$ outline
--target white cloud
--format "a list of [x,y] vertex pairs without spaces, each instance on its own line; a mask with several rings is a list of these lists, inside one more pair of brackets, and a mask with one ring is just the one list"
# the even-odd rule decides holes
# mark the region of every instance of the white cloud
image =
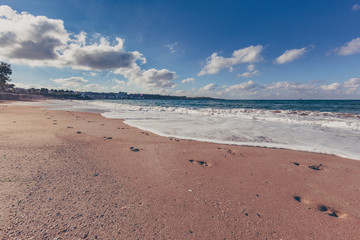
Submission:
[[47,86],[38,84],[34,84],[30,83],[28,84],[17,82],[12,82],[15,86],[17,88],[22,88],[27,89],[34,88],[38,89],[43,88],[56,88],[52,86]]
[[21,63],[33,66],[41,66],[70,67],[75,69],[90,70],[101,70],[134,67],[136,60],[146,61],[144,57],[137,51],[131,52],[124,52],[123,45],[124,40],[120,38],[116,38],[115,43],[111,44],[106,38],[99,36],[98,41],[86,46],[86,33],[82,32],[77,35],[70,34],[64,27],[64,22],[61,20],[48,18],[44,16],[35,16],[25,12],[19,13],[9,7],[4,5],[0,7],[0,57],[4,59],[8,59],[12,62],[17,63]]
[[207,96],[211,97],[228,98],[242,98],[256,95],[258,92],[257,90],[262,88],[258,84],[251,80],[250,81],[244,82],[243,83],[234,85],[228,86],[225,85],[220,87],[216,84],[212,83],[205,86],[201,88],[197,91],[193,90],[193,96]]
[[119,80],[115,78],[113,78],[113,82],[114,82],[120,85],[126,85],[126,82],[121,80]]
[[231,57],[227,58],[220,56],[216,52],[212,54],[208,59],[207,57],[206,63],[202,70],[198,74],[198,76],[202,76],[208,74],[215,74],[219,72],[222,68],[227,68],[231,71],[233,70],[233,66],[243,63],[253,63],[262,60],[261,52],[262,52],[264,46],[258,45],[256,46],[250,46],[246,48],[240,49],[234,51]]
[[90,72],[89,74],[93,77],[94,77],[99,73],[95,72]]
[[248,65],[247,69],[250,73],[251,72],[255,70],[255,65],[254,64],[249,64],[251,65]]
[[138,66],[132,69],[118,69],[114,72],[118,74],[124,75],[125,77],[129,79],[130,83],[150,90],[156,88],[173,88],[177,86],[173,81],[177,79],[176,73],[165,69],[158,70],[153,68],[146,70],[141,70]]
[[288,63],[293,61],[299,58],[305,54],[308,50],[308,48],[306,47],[305,47],[298,49],[294,49],[286,50],[282,55],[275,59],[275,63],[280,64]]
[[143,82],[149,87],[171,88],[177,87],[175,86],[177,85],[171,81],[174,81],[177,77],[175,73],[165,69],[158,70],[153,68],[142,72]]
[[19,14],[8,6],[4,5],[0,7],[0,57],[6,59],[10,59],[14,62],[26,63],[36,65],[56,65],[55,61],[57,60],[59,54],[58,53],[66,44],[69,40],[69,35],[65,29],[63,21],[55,19],[50,19],[44,16],[34,16],[25,12]]
[[259,71],[255,69],[255,65],[253,64],[251,64],[247,66],[247,72],[237,74],[237,77],[243,77],[247,78],[252,77],[258,75]]
[[[131,52],[127,52],[123,49],[124,39],[116,37],[113,42],[99,34],[94,34],[92,39],[88,40],[87,34],[83,31],[76,35],[69,33],[65,28],[62,20],[48,18],[44,16],[35,16],[25,12],[19,13],[7,6],[0,6],[0,59],[4,59],[14,63],[26,64],[32,66],[51,66],[60,68],[65,67],[82,70],[111,70],[117,74],[121,74],[128,78],[131,83],[150,88],[172,88],[177,86],[172,81],[176,79],[176,73],[165,69],[159,70],[155,69],[143,70],[138,66],[137,61],[141,64],[146,63],[146,58],[140,53],[136,51]],[[170,51],[175,51],[174,48],[177,43],[170,44]],[[89,75],[93,76],[96,74],[92,71]],[[74,82],[65,84],[74,86]]]
[[247,78],[255,76],[260,72],[258,70],[254,70],[254,71],[245,72],[241,74],[237,74],[238,77],[243,77]]
[[331,83],[333,84],[325,85],[320,86],[321,89],[325,91],[334,91],[338,90],[341,86],[341,84],[339,83]]
[[61,85],[61,87],[68,88],[76,88],[80,86],[82,84],[88,82],[88,80],[87,80],[82,77],[72,77],[68,78],[64,78],[52,79],[52,81]]
[[136,61],[146,62],[146,59],[140,53],[136,51],[132,52],[127,52],[123,51],[123,44],[124,40],[120,38],[116,38],[115,44],[111,45],[109,41],[106,38],[102,37],[99,40],[91,45],[81,45],[77,42],[70,43],[62,53],[62,54],[59,58],[63,61],[66,66],[70,66],[75,69],[88,70],[104,70],[111,69],[128,68],[132,68],[136,66]]
[[70,78],[65,78],[51,79],[51,80],[56,83],[60,85],[56,87],[50,87],[52,88],[63,89],[67,89],[77,91],[93,91],[104,92],[109,90],[108,87],[97,84],[92,83],[90,84],[85,84],[89,81],[81,77],[68,77]]
[[360,78],[352,78],[344,82],[344,87],[347,88],[347,92],[348,94],[357,93],[359,94],[360,92]]
[[343,46],[339,48],[335,49],[335,52],[339,53],[337,54],[342,56],[355,54],[357,53],[360,53],[360,38],[356,38],[348,42]]
[[345,96],[350,94],[360,94],[360,78],[351,78],[343,83],[343,84],[336,82],[328,85],[324,85],[320,86],[320,89],[326,91],[331,91],[336,92]]
[[98,88],[101,86],[97,84],[88,84],[83,86],[85,87],[83,88]]
[[355,4],[352,6],[352,10],[355,11],[360,10],[360,4]]
[[320,85],[318,81],[315,81],[300,83],[294,81],[278,82],[273,82],[270,84],[259,84],[251,80],[244,83],[227,86],[219,86],[213,83],[209,84],[198,90],[194,89],[186,95],[199,96],[204,96],[224,98],[235,99],[296,99],[300,98],[307,99],[331,99],[335,98],[342,99],[358,99],[360,92],[360,78],[352,78],[342,83],[337,82],[326,85]]
[[168,44],[164,47],[167,47],[169,49],[170,53],[171,54],[172,54],[176,52],[175,47],[178,43],[177,42],[173,42],[175,43]]
[[187,95],[187,92],[184,90],[177,90],[176,92],[175,90],[175,95],[179,96],[183,96]]
[[264,87],[271,90],[276,89],[294,90],[308,90],[316,88],[314,84],[304,83],[292,82],[286,81],[284,82],[274,82],[268,85],[265,85]]
[[195,81],[195,79],[193,78],[187,78],[183,80],[182,79],[181,83],[194,83]]
[[210,84],[209,84],[205,86],[204,87],[199,89],[201,91],[207,91],[205,92],[211,91],[215,91],[218,87],[218,85],[213,83],[212,83]]
[[259,86],[253,81],[251,79],[250,81],[239,84],[234,85],[227,87],[225,91],[227,92],[236,91],[241,91],[253,89]]

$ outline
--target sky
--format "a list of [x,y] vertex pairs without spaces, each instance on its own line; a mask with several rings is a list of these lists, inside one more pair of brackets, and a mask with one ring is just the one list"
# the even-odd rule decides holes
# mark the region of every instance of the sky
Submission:
[[0,0],[0,61],[10,63],[13,69],[12,82],[17,87],[32,88],[64,89],[82,91],[144,93],[189,96],[205,96],[217,98],[238,99],[360,99],[360,0],[275,0],[210,0],[206,1],[128,0]]

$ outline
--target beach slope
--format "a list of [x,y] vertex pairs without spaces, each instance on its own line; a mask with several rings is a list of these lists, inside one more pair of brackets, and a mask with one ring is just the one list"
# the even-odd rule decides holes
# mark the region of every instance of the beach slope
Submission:
[[360,161],[326,155],[287,150],[236,146],[200,142],[163,137],[128,126],[120,120],[103,118],[100,114],[48,110],[40,107],[8,105],[2,104],[0,111],[0,239],[203,239],[358,239],[360,232]]

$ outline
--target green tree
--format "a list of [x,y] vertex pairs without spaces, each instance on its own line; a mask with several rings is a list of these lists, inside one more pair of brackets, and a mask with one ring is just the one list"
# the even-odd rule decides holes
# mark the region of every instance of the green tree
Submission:
[[10,76],[12,73],[11,65],[4,62],[0,62],[0,86],[5,92],[6,85],[7,87],[7,82],[9,82],[11,81]]

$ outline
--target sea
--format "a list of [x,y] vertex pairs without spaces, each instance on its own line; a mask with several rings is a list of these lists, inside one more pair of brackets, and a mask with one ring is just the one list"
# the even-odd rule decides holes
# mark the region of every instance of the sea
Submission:
[[163,136],[196,140],[215,143],[288,149],[336,155],[353,159],[360,160],[360,100],[218,100],[208,99],[206,100],[94,100],[90,101],[62,100],[47,101],[40,104],[52,109],[93,112],[100,113],[106,118],[123,119],[126,124]]

